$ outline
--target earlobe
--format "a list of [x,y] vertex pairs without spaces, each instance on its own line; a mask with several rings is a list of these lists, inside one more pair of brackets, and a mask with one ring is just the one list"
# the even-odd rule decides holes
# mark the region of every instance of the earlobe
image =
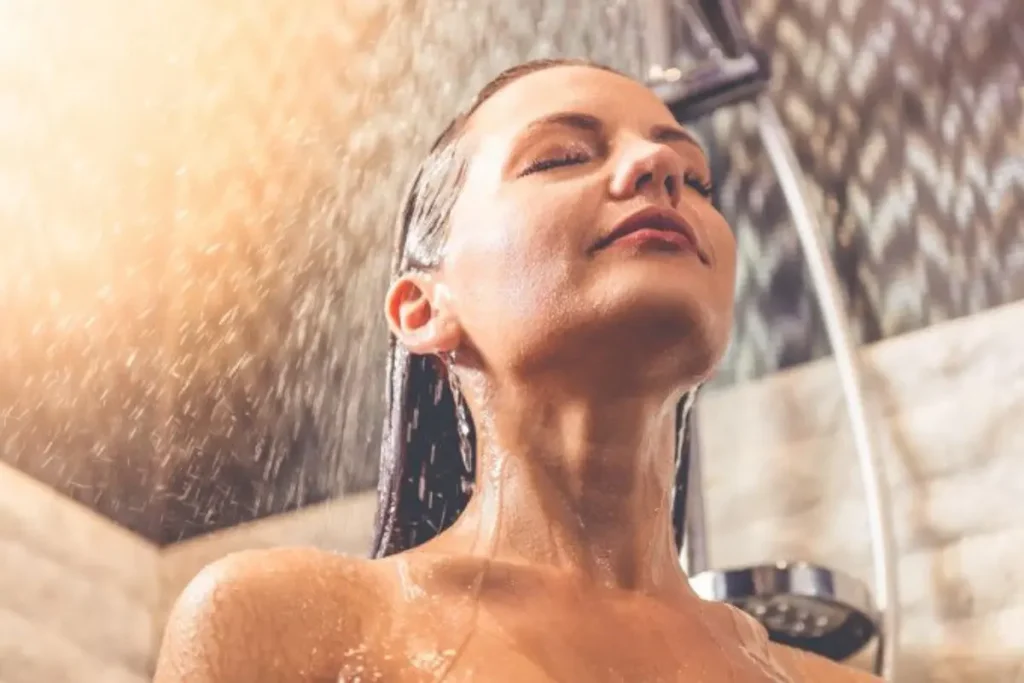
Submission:
[[391,331],[410,352],[421,355],[444,353],[457,349],[461,338],[461,329],[448,304],[449,296],[443,285],[427,274],[412,273],[400,277],[391,287],[386,298],[386,317]]

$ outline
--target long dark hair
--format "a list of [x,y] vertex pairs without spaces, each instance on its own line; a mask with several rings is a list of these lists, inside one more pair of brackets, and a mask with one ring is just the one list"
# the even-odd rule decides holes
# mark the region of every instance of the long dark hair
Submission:
[[[467,505],[475,479],[475,430],[466,405],[453,389],[442,361],[437,357],[412,355],[389,334],[386,393],[386,415],[381,449],[377,515],[371,556],[381,557],[407,550],[429,540],[450,526]],[[399,215],[391,278],[413,271],[429,271],[440,265],[451,209],[462,187],[466,164],[459,142],[468,121],[481,105],[507,85],[528,74],[558,66],[574,65],[616,71],[584,60],[550,59],[527,62],[503,72],[482,88],[468,108],[458,115],[436,140],[408,190]],[[676,492],[673,504],[673,520],[677,545],[681,546],[685,514],[689,443],[685,427],[693,393],[684,398],[677,409]]]

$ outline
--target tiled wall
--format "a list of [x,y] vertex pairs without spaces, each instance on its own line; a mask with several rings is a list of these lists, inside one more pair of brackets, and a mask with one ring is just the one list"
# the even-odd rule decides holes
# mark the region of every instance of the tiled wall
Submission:
[[254,548],[309,545],[349,554],[364,554],[369,547],[376,495],[362,494],[214,533],[161,549],[15,470],[0,463],[0,683],[144,683],[151,679],[167,612],[184,586],[203,566],[232,551]]
[[[1014,304],[876,344],[867,352],[867,389],[874,425],[892,491],[903,613],[902,680],[917,682],[1010,683],[1024,678],[1024,452],[1024,304]],[[714,392],[705,399],[701,414],[711,559],[717,567],[741,566],[779,559],[808,559],[870,580],[870,557],[863,494],[833,364],[822,361],[757,382]]]
[[158,548],[83,506],[77,504],[23,474],[0,464],[0,683],[143,683],[151,678],[154,633],[159,632],[154,618],[158,589]]

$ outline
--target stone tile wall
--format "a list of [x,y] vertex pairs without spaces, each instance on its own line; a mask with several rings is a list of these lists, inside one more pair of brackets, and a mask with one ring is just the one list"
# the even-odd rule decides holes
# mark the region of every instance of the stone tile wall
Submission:
[[12,468],[0,464],[0,683],[143,683],[151,679],[157,598],[159,556],[157,547]]

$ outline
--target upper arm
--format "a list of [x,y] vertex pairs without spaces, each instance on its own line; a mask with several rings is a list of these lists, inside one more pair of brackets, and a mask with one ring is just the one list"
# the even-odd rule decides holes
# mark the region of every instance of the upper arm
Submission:
[[797,676],[796,680],[800,683],[865,683],[882,683],[880,679],[868,673],[833,662],[825,658],[796,649],[772,643],[773,652],[789,671]]
[[274,550],[237,553],[211,564],[195,577],[175,603],[168,620],[156,668],[155,683],[245,683],[310,680],[331,674],[336,662],[330,657],[338,648],[316,647],[320,639],[343,648],[356,634],[358,620],[339,613],[344,607],[345,581],[331,581],[334,567],[324,568],[323,553],[297,550]]

